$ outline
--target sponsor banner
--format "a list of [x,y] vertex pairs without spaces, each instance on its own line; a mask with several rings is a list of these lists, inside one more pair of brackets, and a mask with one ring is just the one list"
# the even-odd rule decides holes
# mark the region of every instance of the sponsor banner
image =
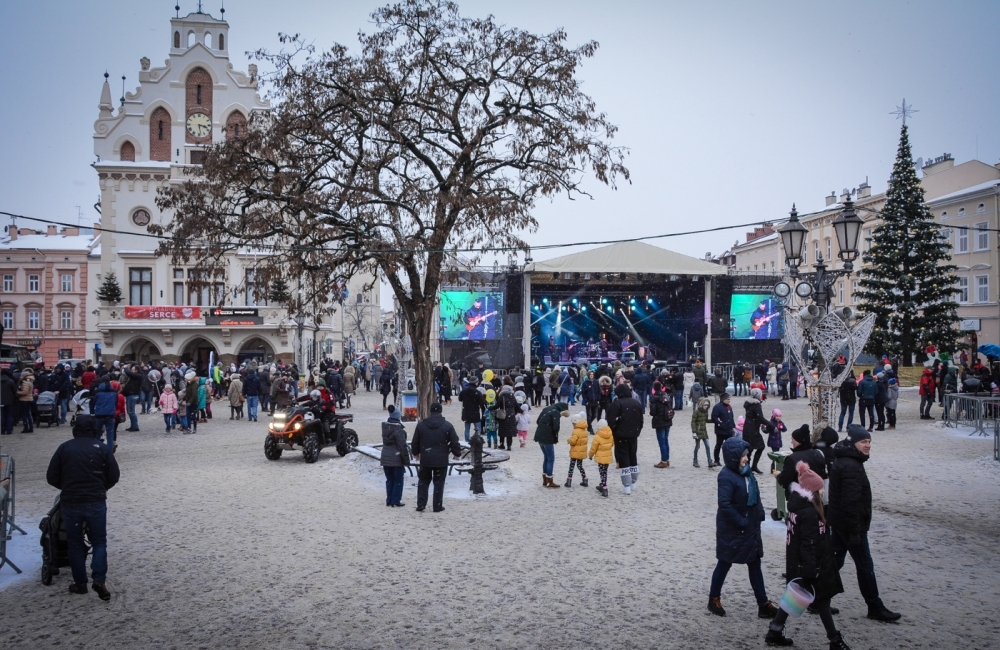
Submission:
[[205,319],[206,325],[229,327],[254,326],[263,324],[263,317],[259,315],[259,310],[256,308],[247,308],[221,307],[206,310]]
[[17,339],[14,341],[15,345],[37,348],[41,343],[41,338],[32,338],[30,339]]
[[171,320],[182,320],[199,319],[201,316],[201,307],[161,306],[126,306],[124,309],[124,318],[130,319]]
[[240,307],[236,308],[230,307],[222,307],[220,308],[212,308],[207,311],[207,315],[210,315],[214,317],[234,317],[238,318],[247,317],[255,317],[259,315],[259,311],[257,308],[245,307]]

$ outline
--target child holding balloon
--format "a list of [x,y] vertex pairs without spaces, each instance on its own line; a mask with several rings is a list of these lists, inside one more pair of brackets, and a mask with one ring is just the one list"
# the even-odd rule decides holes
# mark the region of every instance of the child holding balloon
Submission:
[[494,407],[496,402],[496,391],[491,388],[486,390],[485,395],[487,406],[485,414],[484,428],[486,432],[487,444],[489,448],[493,448],[498,447],[498,423],[495,416],[495,411]]

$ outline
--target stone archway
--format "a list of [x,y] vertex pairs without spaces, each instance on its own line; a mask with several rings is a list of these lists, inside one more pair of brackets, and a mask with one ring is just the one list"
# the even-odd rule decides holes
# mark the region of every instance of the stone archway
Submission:
[[157,345],[145,337],[136,337],[120,348],[120,353],[117,360],[124,361],[133,361],[141,363],[150,363],[161,359],[162,355]]
[[195,336],[187,341],[181,348],[180,361],[190,366],[195,367],[199,376],[208,376],[209,365],[210,361],[214,362],[220,360],[218,350],[212,342],[201,336]]
[[243,342],[238,350],[237,357],[237,364],[241,364],[244,360],[255,360],[259,363],[271,362],[275,360],[275,351],[273,346],[264,338],[257,336],[252,336]]

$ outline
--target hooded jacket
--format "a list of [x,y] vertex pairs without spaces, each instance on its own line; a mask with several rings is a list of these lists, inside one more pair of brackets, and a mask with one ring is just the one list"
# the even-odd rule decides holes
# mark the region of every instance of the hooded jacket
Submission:
[[568,405],[563,402],[558,402],[543,409],[536,420],[536,431],[533,440],[541,444],[556,444],[558,441],[558,436],[560,425],[560,420],[564,411],[568,411]]
[[110,377],[106,375],[102,380],[94,384],[93,392],[94,396],[91,403],[92,414],[96,417],[115,417],[118,399],[118,393],[111,385]]
[[572,432],[567,441],[570,447],[569,452],[569,457],[573,460],[582,460],[588,457],[588,445],[589,441],[588,424],[585,416],[574,423],[574,427]]
[[234,374],[231,378],[227,395],[231,406],[238,407],[242,405],[243,389],[243,382],[240,380],[239,375]]
[[644,424],[644,410],[639,401],[632,397],[631,391],[625,384],[615,387],[615,394],[617,398],[607,409],[607,420],[616,439],[634,439],[639,437]]
[[691,421],[691,426],[692,434],[699,440],[708,440],[707,423],[710,416],[709,409],[712,401],[708,398],[702,398],[693,411]]
[[662,392],[657,392],[652,395],[650,402],[650,414],[652,418],[651,424],[652,428],[658,430],[672,427],[672,422],[675,412],[673,408],[673,400],[668,398],[666,394]]
[[459,393],[458,400],[462,405],[461,418],[463,422],[474,423],[481,422],[483,413],[486,407],[485,399],[482,393],[471,383]]
[[869,457],[862,454],[853,444],[846,440],[837,445],[834,449],[835,458],[830,469],[830,490],[827,520],[833,529],[847,536],[859,535],[869,530],[872,516],[872,495],[869,481],[864,466]]
[[406,439],[406,431],[403,425],[397,421],[389,421],[381,424],[383,446],[382,446],[380,463],[384,467],[404,467],[410,465],[410,457]]
[[34,400],[34,377],[33,372],[29,369],[25,369],[21,374],[16,384],[17,388],[16,394],[18,401],[25,402],[30,402]]
[[178,399],[172,388],[168,390],[165,388],[159,399],[159,406],[162,413],[176,413],[178,409]]
[[851,406],[856,405],[857,401],[857,381],[852,377],[848,377],[841,385],[839,392],[840,402],[842,405]]
[[420,467],[448,467],[449,450],[453,456],[461,455],[461,448],[456,431],[451,423],[446,420],[439,412],[431,415],[418,423],[411,442],[411,448],[415,456],[419,456]]
[[498,434],[501,436],[515,436],[517,431],[516,415],[519,411],[513,389],[510,385],[506,385],[501,388],[493,405],[490,409],[495,414],[502,409],[504,413],[504,419],[497,418]]
[[786,541],[786,579],[790,581],[797,578],[809,581],[815,590],[817,599],[828,599],[844,591],[842,583],[834,559],[827,525],[820,519],[819,514],[812,502],[813,495],[794,481],[790,486],[787,504],[788,513]]
[[933,371],[929,368],[924,368],[919,385],[919,395],[924,396],[934,396],[936,387],[935,379],[933,375]]
[[726,379],[721,376],[721,372],[718,371],[708,379],[708,387],[715,393],[720,395],[728,390],[728,383]]
[[790,485],[798,480],[798,473],[796,467],[799,461],[806,462],[810,469],[824,479],[828,477],[826,466],[826,459],[822,451],[815,449],[810,442],[805,442],[796,447],[792,453],[785,458],[782,471],[777,475],[777,482],[786,491],[786,497],[790,495]]
[[764,417],[760,400],[750,397],[744,402],[745,418],[743,432],[743,438],[750,446],[754,450],[764,449],[765,445],[765,441],[761,434],[761,427],[766,425],[770,429],[770,424]]
[[99,438],[99,430],[93,417],[84,414],[78,416],[73,429],[73,439],[66,441],[59,446],[49,463],[46,478],[48,483],[61,491],[61,503],[89,503],[106,501],[108,490],[118,483],[120,476],[119,467],[112,452]]
[[714,432],[717,437],[730,437],[735,433],[736,425],[732,408],[720,400],[713,408],[711,414],[711,419],[715,427]]
[[242,383],[243,387],[242,392],[245,397],[257,397],[261,394],[262,384],[259,374],[253,371],[249,371],[245,379]]
[[589,458],[595,460],[598,464],[609,465],[613,462],[613,453],[614,442],[612,432],[605,419],[595,421],[594,426],[596,433],[590,445],[589,454]]
[[746,564],[762,557],[763,548],[760,530],[761,523],[764,519],[764,510],[759,497],[753,506],[748,505],[748,486],[750,478],[740,474],[740,458],[749,447],[746,442],[737,438],[729,438],[722,445],[723,468],[717,476],[718,490],[718,507],[716,519],[716,556],[718,560],[735,564]]

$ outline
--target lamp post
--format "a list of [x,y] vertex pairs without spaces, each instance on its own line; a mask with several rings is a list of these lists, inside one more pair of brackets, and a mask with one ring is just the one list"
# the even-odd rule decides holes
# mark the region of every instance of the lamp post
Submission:
[[[838,390],[867,341],[874,323],[874,314],[858,319],[853,309],[846,307],[830,312],[831,289],[837,280],[853,273],[854,261],[859,257],[858,242],[863,221],[855,212],[853,202],[846,201],[842,212],[833,222],[839,249],[838,257],[845,263],[842,270],[830,270],[820,253],[816,256],[813,273],[799,273],[808,230],[799,220],[794,204],[787,224],[778,229],[783,245],[790,278],[795,282],[794,293],[804,301],[813,300],[797,312],[785,306],[784,344],[800,369],[804,369],[815,428],[820,422],[833,423],[836,415]],[[794,291],[788,282],[780,281],[774,286],[774,295],[783,301]],[[814,356],[816,376],[809,371],[811,352]],[[844,355],[845,363],[835,363],[839,355]]]

